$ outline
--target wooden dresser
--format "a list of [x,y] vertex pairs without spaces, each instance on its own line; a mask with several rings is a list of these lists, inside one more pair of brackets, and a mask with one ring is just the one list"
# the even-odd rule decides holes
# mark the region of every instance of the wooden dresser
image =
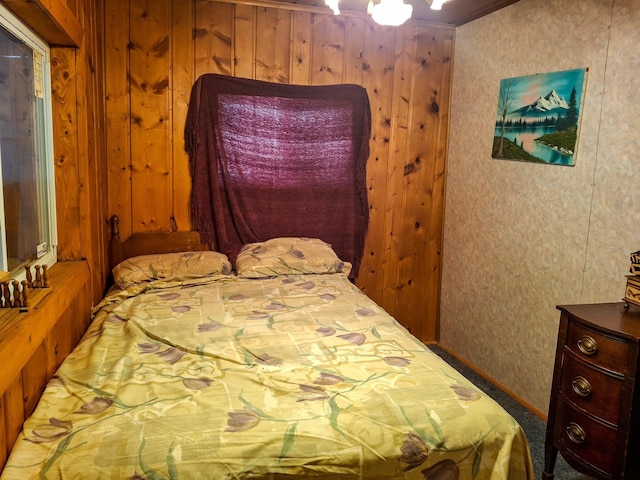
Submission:
[[637,383],[640,336],[640,308],[632,305],[628,308],[621,302],[617,303],[558,306],[561,314],[546,435],[544,479],[551,479],[558,451],[575,470],[596,478],[640,480],[640,387]]

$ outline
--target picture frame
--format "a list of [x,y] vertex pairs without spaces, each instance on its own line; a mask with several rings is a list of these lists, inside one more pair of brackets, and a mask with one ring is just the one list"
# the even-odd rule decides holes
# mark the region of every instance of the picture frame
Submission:
[[587,67],[563,71],[502,79],[500,83],[493,141],[492,158],[567,166],[574,166],[579,135],[579,131],[587,73]]

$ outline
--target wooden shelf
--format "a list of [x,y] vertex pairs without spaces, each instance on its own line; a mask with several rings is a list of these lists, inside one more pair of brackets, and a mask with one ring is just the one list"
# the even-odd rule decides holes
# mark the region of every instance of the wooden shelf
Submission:
[[[66,310],[80,291],[90,279],[90,272],[86,261],[75,261],[73,262],[58,262],[49,271],[51,289],[39,298],[33,298],[34,302],[29,312],[21,312],[17,309],[1,309],[0,314],[0,365],[0,392],[4,392],[14,380],[16,373],[21,371],[52,328],[57,320]],[[88,316],[91,312],[77,312]]]

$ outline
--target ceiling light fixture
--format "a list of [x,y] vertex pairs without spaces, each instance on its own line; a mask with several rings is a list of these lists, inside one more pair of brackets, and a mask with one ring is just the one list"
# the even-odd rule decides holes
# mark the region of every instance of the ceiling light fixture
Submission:
[[450,0],[427,0],[427,3],[429,3],[431,9],[434,10],[441,10],[443,4],[448,2]]
[[329,6],[335,15],[336,15],[340,14],[339,5],[339,0],[325,0],[325,5]]
[[398,26],[402,24],[410,18],[411,18],[413,8],[412,5],[406,4],[401,0],[382,0],[378,3],[374,5],[373,0],[369,0],[367,13],[370,14],[375,22],[381,25],[394,26]]

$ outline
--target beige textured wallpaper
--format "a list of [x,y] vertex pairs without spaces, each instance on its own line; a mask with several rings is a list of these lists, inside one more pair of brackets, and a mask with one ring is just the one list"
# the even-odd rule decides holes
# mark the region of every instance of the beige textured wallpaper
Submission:
[[[619,301],[623,297],[630,252],[640,249],[640,76],[640,0],[521,0],[515,4],[456,29],[445,216],[440,331],[440,342],[546,416],[548,405],[559,319],[558,304]],[[491,150],[500,79],[587,67],[588,71],[575,167],[568,167],[491,159]]]

